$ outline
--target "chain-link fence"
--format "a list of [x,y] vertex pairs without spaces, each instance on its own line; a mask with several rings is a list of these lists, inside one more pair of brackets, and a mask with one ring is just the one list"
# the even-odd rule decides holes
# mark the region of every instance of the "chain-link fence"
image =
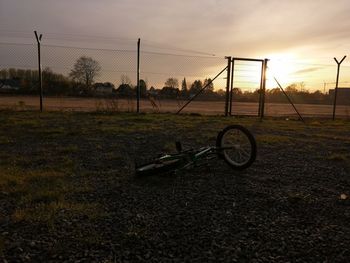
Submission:
[[[100,110],[123,111],[136,111],[137,64],[138,51],[135,40],[134,46],[126,48],[94,48],[93,44],[87,43],[84,48],[74,45],[41,43],[41,58],[44,100],[44,110],[82,110],[89,111]],[[141,112],[177,112],[191,99],[195,97],[182,111],[203,114],[224,114],[227,80],[226,69],[212,82],[213,78],[228,65],[225,58],[193,51],[153,48],[141,42],[139,82]],[[272,59],[268,62],[265,99],[265,116],[295,116],[296,112],[287,99],[287,95],[303,116],[318,116],[331,117],[333,108],[336,64],[324,61],[317,63],[294,61],[280,61]],[[38,53],[37,44],[0,43],[0,108],[39,109]],[[232,115],[257,115],[259,110],[259,99],[261,92],[261,63],[246,61],[239,61],[233,64],[232,85]],[[341,67],[336,116],[350,117],[350,64],[345,60]],[[282,84],[280,88],[277,84],[275,78]],[[206,87],[201,93],[202,87]]]
[[[44,102],[44,109],[108,110],[136,111],[137,63],[137,50],[82,48],[71,46],[41,44],[41,60],[43,80]],[[140,111],[175,112],[202,88],[218,70],[225,66],[225,60],[214,56],[194,55],[148,51],[140,50]],[[38,68],[37,45],[7,44],[2,42],[1,49],[0,79],[6,84],[7,90],[3,87],[1,95],[4,99],[4,94],[30,95],[34,96],[38,94]],[[224,95],[225,83],[223,74],[202,93],[194,103],[190,104],[184,111],[190,112],[209,113],[215,112],[219,114],[223,112],[223,107]],[[30,97],[18,97],[7,98],[7,103],[2,100],[1,104],[14,105],[17,99],[27,105],[33,108],[37,102],[36,98]],[[81,58],[87,58],[98,63],[98,70],[91,72],[88,63],[81,63],[79,67],[86,67],[75,73],[82,76],[75,76],[74,72]],[[219,107],[213,111],[208,101],[219,101]],[[90,81],[84,76],[91,73]],[[220,92],[214,92],[214,88]],[[25,77],[26,73],[30,77]]]

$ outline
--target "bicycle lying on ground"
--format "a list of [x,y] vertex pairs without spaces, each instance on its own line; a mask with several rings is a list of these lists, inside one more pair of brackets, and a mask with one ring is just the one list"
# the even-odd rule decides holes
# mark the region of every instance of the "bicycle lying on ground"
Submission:
[[135,173],[140,176],[145,175],[149,175],[172,172],[193,167],[199,166],[203,164],[207,164],[209,160],[215,158],[216,156],[222,159],[231,167],[236,170],[242,170],[250,167],[255,160],[257,149],[255,138],[246,128],[240,125],[231,125],[228,126],[218,133],[216,140],[216,147],[211,146],[203,147],[196,149],[183,150],[180,142],[176,142],[176,146],[177,152],[170,154],[164,154],[143,165],[136,165]]

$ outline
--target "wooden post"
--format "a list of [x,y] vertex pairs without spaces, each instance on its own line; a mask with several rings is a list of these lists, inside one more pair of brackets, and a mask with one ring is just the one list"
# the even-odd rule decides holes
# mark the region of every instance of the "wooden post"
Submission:
[[37,31],[34,31],[37,42],[38,48],[38,66],[39,84],[40,102],[40,110],[42,113],[43,109],[43,96],[42,79],[42,74],[41,57],[41,44],[42,34],[39,35],[41,36],[38,36]]
[[333,120],[335,120],[336,104],[337,97],[338,85],[339,77],[340,65],[344,60],[346,57],[345,55],[339,63],[338,60],[334,57],[335,62],[336,60],[337,66],[337,70],[336,85],[334,95],[333,112]]

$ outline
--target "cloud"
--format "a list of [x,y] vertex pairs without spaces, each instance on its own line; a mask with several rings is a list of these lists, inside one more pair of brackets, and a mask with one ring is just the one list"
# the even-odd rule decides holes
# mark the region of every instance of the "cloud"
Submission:
[[275,48],[279,49],[288,48],[311,43],[318,40],[320,46],[335,39],[346,40],[350,37],[348,31],[350,24],[348,17],[350,7],[345,0],[338,0],[337,4],[323,0],[314,1],[308,0],[285,1],[269,0],[254,0],[240,1],[218,0],[171,1],[157,0],[140,1],[136,0],[120,0],[116,1],[108,0],[95,1],[91,0],[65,0],[57,1],[49,0],[45,1],[37,0],[26,1],[20,0],[2,0],[2,4],[0,20],[0,29],[30,31],[37,30],[52,33],[61,33],[99,35],[103,35],[112,37],[137,38],[174,45],[185,48],[197,48],[204,52],[215,53],[241,53],[259,51],[269,53]]
[[311,67],[300,70],[298,70],[292,73],[295,74],[301,74],[314,72],[319,70],[324,69],[324,67],[318,66],[316,67]]
[[[342,56],[349,50],[350,34],[348,29],[350,25],[348,0],[337,0],[336,4],[328,0],[296,0],[292,1],[270,0],[247,0],[243,1],[221,0],[179,0],[175,1],[165,0],[149,0],[145,1],[135,0],[45,0],[0,0],[0,42],[24,41],[17,36],[23,35],[31,44],[35,42],[33,33],[35,29],[44,34],[45,43],[64,45],[70,39],[76,39],[75,45],[102,48],[106,46],[107,38],[116,38],[129,41],[116,41],[107,44],[114,49],[135,49],[137,38],[141,37],[141,44],[146,43],[153,46],[153,51],[164,51],[164,47],[173,47],[178,50],[194,50],[200,54],[201,52],[220,56],[231,55],[235,56],[264,58],[270,54],[281,54],[294,53],[298,57],[306,57],[311,58]],[[299,74],[314,72],[320,68],[311,66],[295,72]],[[88,38],[81,38],[82,35],[95,36]],[[19,32],[11,36],[10,32]]]

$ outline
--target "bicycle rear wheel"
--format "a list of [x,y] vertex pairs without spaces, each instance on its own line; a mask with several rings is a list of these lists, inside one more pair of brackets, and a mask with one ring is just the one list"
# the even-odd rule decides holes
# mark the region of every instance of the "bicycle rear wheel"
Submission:
[[136,176],[140,176],[153,175],[163,173],[165,173],[173,171],[180,166],[181,162],[181,159],[166,160],[166,161],[161,160],[157,159],[152,162],[141,165],[136,167],[135,172]]
[[255,139],[248,129],[240,125],[230,125],[225,128],[218,134],[217,138],[216,145],[218,149],[218,153],[219,157],[223,158],[228,165],[237,170],[242,170],[247,168],[252,165],[256,158],[257,148]]

